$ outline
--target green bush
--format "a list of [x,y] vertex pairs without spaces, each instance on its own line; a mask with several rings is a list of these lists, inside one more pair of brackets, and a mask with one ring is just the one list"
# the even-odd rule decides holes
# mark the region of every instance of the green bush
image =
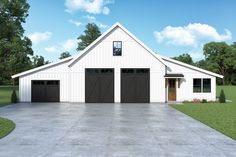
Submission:
[[18,101],[17,95],[15,90],[13,90],[11,97],[11,103],[17,103]]
[[207,103],[207,100],[206,99],[202,99],[201,103]]
[[225,103],[226,101],[225,95],[223,90],[221,90],[219,98],[219,102],[221,103]]

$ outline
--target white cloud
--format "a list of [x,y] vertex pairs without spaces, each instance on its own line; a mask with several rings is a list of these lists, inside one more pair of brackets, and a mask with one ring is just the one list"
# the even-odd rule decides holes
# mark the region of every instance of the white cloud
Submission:
[[93,21],[97,19],[95,17],[90,15],[87,15],[82,18],[85,18],[90,21]]
[[28,36],[31,40],[33,44],[35,44],[48,40],[50,37],[51,39],[52,33],[50,32],[35,32],[33,33],[28,35]]
[[72,13],[79,10],[84,11],[91,14],[97,14],[104,13],[102,14],[108,15],[110,11],[110,10],[106,5],[110,3],[113,3],[113,1],[107,0],[65,0],[66,11],[70,13]]
[[56,47],[54,46],[50,46],[52,47],[47,47],[46,46],[45,51],[53,53],[54,52],[56,52]]
[[97,22],[98,27],[100,27],[102,29],[106,29],[108,26],[99,22]]
[[108,15],[110,13],[110,9],[108,7],[104,7],[102,12],[103,12],[104,15]]
[[196,23],[191,24],[191,23],[186,26],[181,27],[176,27],[168,26],[164,28],[161,32],[155,31],[154,30],[154,35],[158,43],[159,42],[165,42],[168,44],[186,46],[197,46],[203,42],[204,41],[223,41],[230,40],[232,39],[232,35],[230,31],[226,29],[224,34],[219,34],[215,28],[211,26],[206,24]]
[[59,43],[55,45],[44,48],[45,50],[46,51],[51,53],[56,52],[61,52],[59,53],[66,51],[70,51],[68,52],[73,51],[75,51],[77,47],[78,43],[78,40],[74,39],[67,39],[67,40],[61,43]]
[[78,27],[82,25],[82,22],[78,21],[76,21],[71,19],[67,21],[75,25],[75,26],[79,26]]
[[67,40],[63,43],[62,44],[62,48],[66,51],[75,50],[77,46],[78,42],[78,40],[73,39],[69,39]]

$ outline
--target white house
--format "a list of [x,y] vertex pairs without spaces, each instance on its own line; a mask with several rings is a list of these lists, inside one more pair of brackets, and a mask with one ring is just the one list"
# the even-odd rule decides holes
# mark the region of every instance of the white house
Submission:
[[120,24],[116,23],[85,49],[76,56],[71,57],[14,75],[11,78],[19,78],[19,97],[21,102],[68,102],[109,103],[118,102],[125,103],[140,103],[157,102],[180,101],[198,99],[216,100],[216,77],[223,78],[223,76],[218,74],[195,67],[166,57],[161,56],[155,53]]

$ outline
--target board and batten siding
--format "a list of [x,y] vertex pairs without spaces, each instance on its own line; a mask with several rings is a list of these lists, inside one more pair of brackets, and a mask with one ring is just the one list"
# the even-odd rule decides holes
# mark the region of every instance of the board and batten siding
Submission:
[[68,102],[69,100],[69,78],[70,74],[69,73],[69,69],[67,65],[67,62],[66,62],[55,66],[38,71],[24,76],[21,76],[19,79],[19,90],[20,94],[19,97],[21,102],[31,102],[31,81],[34,80],[59,80],[60,82],[60,101],[63,102]]
[[[19,77],[19,82],[20,102],[31,102],[31,80],[60,80],[60,102],[85,102],[85,68],[114,68],[114,96],[115,102],[120,102],[121,92],[121,68],[146,68],[150,69],[150,102],[165,102],[166,98],[165,80],[164,76],[166,71],[165,65],[158,60],[155,55],[150,53],[141,45],[128,34],[119,27],[116,27],[101,40],[96,44],[70,67],[68,67],[70,60],[61,63],[44,69],[23,75]],[[181,73],[185,76],[181,80],[180,89],[177,85],[177,96],[176,94],[177,101],[199,99],[216,100],[216,78],[208,74],[189,68],[183,66],[164,59],[168,68],[167,73]],[[211,93],[193,93],[193,78],[211,78]],[[122,41],[122,56],[113,56],[113,41]]]
[[[190,101],[194,99],[201,99],[199,100],[205,99],[209,101],[215,101],[216,99],[216,79],[215,77],[208,74],[191,69],[166,60],[165,61],[169,68],[167,69],[168,73],[180,73],[184,74],[184,78],[181,79],[180,88],[178,88],[178,83],[177,86],[177,91],[176,95],[177,101],[183,101],[188,100]],[[210,78],[211,80],[211,92],[209,93],[193,93],[193,79],[196,78]]]
[[[120,69],[125,68],[150,68],[150,102],[165,102],[165,81],[164,77],[165,73],[165,66],[161,62],[145,49],[125,32],[118,27],[107,36],[93,48],[82,58],[73,65],[70,70],[71,74],[71,98],[70,98],[72,102],[85,102],[85,68],[113,68],[115,76],[114,80],[115,84],[115,102],[120,102],[120,83],[121,73]],[[113,41],[122,41],[122,56],[113,56]]]

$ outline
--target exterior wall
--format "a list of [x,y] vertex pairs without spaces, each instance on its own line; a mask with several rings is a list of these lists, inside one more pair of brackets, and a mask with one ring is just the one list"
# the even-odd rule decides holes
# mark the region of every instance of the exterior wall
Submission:
[[[102,41],[97,44],[83,57],[70,68],[68,66],[69,61],[23,76],[20,77],[20,102],[31,102],[31,80],[60,80],[60,102],[85,102],[85,68],[114,68],[115,76],[115,102],[120,102],[120,82],[121,74],[120,72],[121,68],[150,68],[150,102],[165,102],[166,98],[165,81],[164,74],[165,76],[165,66],[157,59],[126,33],[118,27],[105,37]],[[184,77],[181,81],[180,88],[177,88],[177,101],[192,100],[195,98],[200,99],[215,100],[216,96],[216,80],[213,76],[184,67],[166,60],[168,68],[168,73],[183,73]],[[211,93],[193,93],[193,78],[211,78]],[[113,41],[122,41],[122,56],[113,56]]]
[[21,102],[30,102],[31,100],[31,81],[34,80],[60,80],[60,100],[61,102],[70,100],[69,99],[69,73],[67,63],[63,63],[46,69],[27,75],[23,76],[19,78],[19,89],[20,97],[19,97]]
[[[181,101],[197,99],[207,99],[208,101],[211,100],[215,101],[216,99],[216,78],[207,74],[193,70],[189,68],[184,67],[174,63],[165,60],[167,65],[168,65],[168,73],[180,73],[184,74],[184,78],[181,78],[180,87],[179,89],[177,83],[177,93],[176,98],[177,96],[177,101]],[[211,93],[193,93],[193,79],[195,78],[210,78],[211,80]]]
[[[120,28],[117,28],[113,31],[99,43],[95,46],[96,48],[91,49],[89,53],[82,58],[73,65],[70,70],[71,74],[71,83],[70,81],[71,91],[70,100],[73,102],[85,102],[85,68],[114,68],[115,72],[115,102],[120,102],[120,80],[121,76],[120,69],[123,68],[150,68],[150,102],[165,102],[165,81],[164,77],[165,73],[165,66],[159,61],[151,54]],[[113,56],[113,41],[122,41],[122,56]]]

